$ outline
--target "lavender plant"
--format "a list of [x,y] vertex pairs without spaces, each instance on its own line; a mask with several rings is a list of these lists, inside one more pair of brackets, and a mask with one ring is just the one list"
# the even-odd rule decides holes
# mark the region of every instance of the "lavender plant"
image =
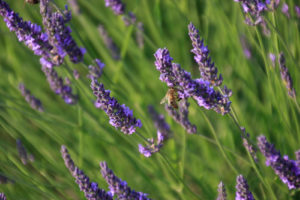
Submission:
[[241,175],[239,175],[236,180],[237,184],[236,185],[236,195],[235,200],[254,200],[254,198],[250,190],[249,191],[249,187],[246,179]]
[[96,102],[102,110],[104,110],[107,115],[108,115],[110,119],[109,123],[113,126],[120,129],[124,134],[132,134],[136,131],[136,127],[137,127],[141,128],[142,124],[140,120],[135,118],[133,115],[133,113],[125,104],[121,105],[118,102],[114,97],[110,97],[110,91],[105,89],[103,84],[98,82],[97,80],[93,78],[91,82],[91,86],[93,93],[97,98]]
[[0,200],[6,200],[6,197],[4,193],[0,193]]
[[262,154],[265,156],[266,160],[266,166],[271,166],[277,175],[279,176],[283,183],[287,185],[289,189],[295,189],[300,188],[300,169],[297,165],[296,161],[289,159],[287,155],[286,155],[282,157],[280,152],[279,151],[275,149],[274,145],[269,143],[266,138],[266,137],[262,135],[257,138],[258,142],[258,146]]
[[108,193],[104,190],[99,188],[97,183],[93,182],[90,182],[89,177],[85,175],[85,173],[76,166],[73,161],[67,149],[63,144],[61,147],[61,151],[62,157],[64,160],[66,166],[69,170],[72,175],[76,180],[76,182],[78,185],[80,189],[80,191],[84,192],[85,196],[87,200],[111,200],[113,199],[110,193]]
[[286,66],[284,53],[283,55],[282,51],[279,55],[278,63],[279,63],[281,78],[285,85],[288,91],[288,95],[292,98],[295,98],[296,94],[296,92],[293,86],[293,82],[287,67]]
[[114,197],[115,194],[117,197],[117,199],[124,200],[134,199],[145,200],[150,200],[150,198],[146,197],[149,195],[147,194],[142,192],[138,192],[134,190],[133,190],[128,186],[126,181],[123,181],[114,174],[112,170],[108,168],[108,166],[106,162],[100,162],[101,173],[103,177],[106,181],[109,186],[110,191]]
[[105,5],[106,7],[110,7],[116,15],[121,15],[125,13],[125,4],[120,0],[105,0]]
[[219,185],[218,186],[218,196],[216,200],[226,200],[227,198],[227,196],[225,186],[222,181],[221,181]]
[[44,111],[41,101],[34,96],[30,94],[32,93],[27,89],[26,89],[24,84],[22,83],[19,84],[19,89],[22,95],[25,99],[30,105],[32,108],[41,112],[43,112]]

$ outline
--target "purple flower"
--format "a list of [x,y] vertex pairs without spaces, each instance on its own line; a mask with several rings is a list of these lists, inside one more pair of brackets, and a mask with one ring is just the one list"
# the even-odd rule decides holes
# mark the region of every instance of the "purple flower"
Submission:
[[80,76],[79,72],[75,69],[73,71],[73,75],[76,80],[77,80],[81,77]]
[[269,53],[269,58],[271,62],[273,67],[275,67],[276,58],[275,54],[271,53]]
[[132,25],[136,23],[136,17],[134,13],[130,12],[129,11],[127,15],[123,15],[123,16],[122,18],[126,26],[128,26]]
[[123,104],[124,105],[120,105],[117,100],[113,97],[110,97],[110,91],[105,89],[103,84],[98,82],[96,79],[92,79],[91,86],[92,89],[94,94],[97,98],[96,103],[102,110],[104,110],[110,119],[109,123],[113,126],[117,128],[120,128],[123,133],[127,134],[131,134],[135,132],[137,127],[141,128],[142,124],[140,120],[135,118],[133,114],[132,110],[131,110]]
[[279,6],[280,0],[266,0],[266,3],[271,11],[273,11]]
[[258,160],[257,156],[256,154],[257,150],[254,145],[252,145],[250,141],[250,137],[249,133],[246,133],[246,131],[244,127],[240,127],[241,130],[243,134],[242,133],[243,144],[245,148],[250,154],[255,162],[259,161]]
[[18,14],[11,10],[9,6],[5,1],[1,0],[0,1],[0,15],[3,17],[6,24],[10,31],[15,32],[15,33],[17,37],[20,42],[24,42],[34,53],[34,54],[42,57],[42,59],[48,62],[48,67],[51,67],[56,64],[52,62],[53,58],[57,55],[52,54],[51,51],[53,48],[49,43],[47,34],[43,33],[41,27],[36,24],[32,23],[29,21],[23,21],[23,20]]
[[116,15],[120,15],[124,14],[125,10],[125,4],[121,2],[123,1],[119,0],[105,0],[105,6],[107,7],[111,7],[111,8],[114,12]]
[[271,166],[277,175],[279,176],[283,183],[287,185],[289,189],[295,189],[300,188],[300,169],[298,166],[296,161],[289,159],[287,155],[286,155],[282,157],[279,151],[276,150],[273,144],[271,144],[267,141],[265,136],[262,135],[257,138],[258,142],[258,146],[263,155],[265,156],[266,160],[266,166]]
[[264,20],[261,13],[268,9],[267,8],[266,4],[261,0],[254,0],[256,1],[250,0],[235,0],[235,2],[240,2],[244,12],[246,14],[246,18],[245,20],[246,24],[253,26],[259,24],[263,22]]
[[293,82],[289,72],[288,73],[288,68],[286,66],[284,54],[281,52],[279,55],[279,59],[278,59],[280,70],[281,78],[285,85],[288,91],[288,95],[293,98],[295,98],[296,94],[296,92],[294,88],[293,87]]
[[25,99],[30,105],[32,108],[41,112],[45,111],[43,109],[43,107],[41,101],[34,96],[30,94],[32,93],[30,91],[26,89],[24,84],[20,83],[19,85],[19,89],[22,95]]
[[253,56],[252,55],[247,39],[246,41],[246,38],[243,34],[240,38],[240,40],[243,50],[244,54],[247,59],[249,59]]
[[217,112],[223,114],[227,114],[230,110],[230,103],[229,98],[231,95],[231,91],[224,87],[223,91],[223,95],[219,92],[214,90],[214,88],[210,86],[210,82],[206,81],[202,79],[192,79],[191,74],[183,69],[182,69],[180,65],[172,62],[173,58],[169,56],[169,52],[166,48],[164,49],[158,49],[154,55],[156,58],[155,64],[157,69],[161,73],[160,80],[167,83],[168,87],[176,87],[178,90],[178,95],[180,99],[183,99],[191,97],[197,102],[199,106],[208,109],[213,109]]
[[295,6],[295,11],[298,18],[300,18],[300,7],[299,6]]
[[289,9],[289,8],[288,4],[284,3],[282,6],[282,9],[281,10],[283,14],[287,16],[287,18],[290,18]]
[[28,160],[27,152],[20,139],[17,139],[16,141],[18,153],[19,153],[19,156],[23,164],[26,165]]
[[54,60],[58,64],[56,65],[61,65],[66,54],[69,54],[70,59],[73,63],[77,63],[82,62],[85,51],[83,48],[79,48],[74,40],[71,35],[71,29],[65,25],[71,20],[71,13],[66,5],[65,9],[62,16],[61,12],[53,12],[49,4],[49,0],[41,0],[40,5],[40,12],[43,18],[43,23],[47,33],[49,36],[49,41],[53,47],[52,52],[55,52],[57,55]]
[[69,4],[72,10],[75,14],[75,15],[79,15],[81,11],[80,12],[80,8],[78,4],[77,0],[68,0],[68,4]]
[[149,106],[148,109],[153,122],[157,130],[157,139],[156,143],[155,143],[153,138],[149,139],[148,140],[148,145],[144,147],[143,145],[139,144],[139,152],[145,156],[145,157],[149,157],[154,153],[158,152],[162,147],[165,141],[169,139],[172,135],[172,131],[170,130],[170,126],[167,124],[163,115],[156,112],[156,110],[152,107],[154,106]]
[[103,72],[103,68],[105,67],[105,64],[100,61],[99,59],[95,59],[94,61],[96,65],[97,66],[91,65],[89,65],[89,71],[88,78],[92,79],[96,79],[100,78]]
[[6,197],[4,193],[0,193],[0,200],[6,200]]
[[300,168],[300,150],[299,150],[295,152],[296,156],[296,160],[298,168]]
[[99,25],[98,28],[98,30],[103,41],[106,46],[109,50],[113,59],[118,60],[120,59],[120,53],[119,49],[112,39],[108,34],[108,33],[104,27],[103,25]]
[[57,72],[52,68],[49,68],[42,63],[42,70],[45,74],[47,78],[48,84],[49,82],[50,87],[56,94],[60,96],[64,99],[65,103],[70,104],[75,104],[77,101],[77,96],[73,94],[72,93],[72,89],[69,84],[64,84],[64,82],[62,78],[58,76]]
[[205,46],[203,40],[200,39],[199,32],[191,22],[188,26],[190,39],[191,39],[193,48],[191,52],[195,54],[194,59],[197,63],[199,65],[199,69],[202,80],[203,79],[210,82],[212,86],[219,86],[221,85],[223,80],[221,75],[218,76],[218,71],[211,59],[209,55],[209,51],[207,46]]
[[235,200],[254,200],[254,198],[251,192],[250,192],[248,184],[245,178],[241,175],[239,175],[236,180],[237,184],[236,185],[236,195]]
[[72,175],[76,180],[76,182],[78,185],[80,189],[80,191],[83,191],[87,200],[113,200],[112,196],[104,190],[99,188],[97,183],[93,182],[90,182],[89,177],[85,175],[83,171],[78,168],[74,163],[68,152],[67,148],[63,145],[61,147],[61,153],[64,160],[66,166],[69,170]]
[[117,199],[122,199],[127,200],[125,199],[145,200],[149,200],[151,199],[146,197],[149,195],[141,192],[138,192],[133,190],[128,186],[126,181],[123,181],[115,175],[111,169],[109,169],[106,162],[100,162],[101,173],[103,177],[106,181],[109,186],[110,191],[114,197],[115,194],[117,197]]
[[218,186],[218,196],[216,200],[226,200],[227,198],[226,190],[224,185],[222,181],[221,181],[219,185]]
[[165,105],[165,109],[172,118],[179,124],[189,133],[191,134],[195,134],[197,131],[197,129],[196,125],[191,124],[191,123],[188,118],[188,114],[189,112],[188,110],[189,104],[187,100],[188,99],[182,99],[179,104],[179,112],[171,106],[167,105]]

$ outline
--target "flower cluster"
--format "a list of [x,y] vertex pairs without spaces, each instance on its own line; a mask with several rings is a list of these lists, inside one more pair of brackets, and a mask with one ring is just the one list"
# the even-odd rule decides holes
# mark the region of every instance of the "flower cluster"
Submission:
[[224,182],[220,182],[218,186],[218,195],[217,200],[226,200],[227,198],[227,196],[225,186],[223,183]]
[[94,61],[96,65],[97,66],[91,65],[89,65],[89,74],[86,76],[91,79],[96,79],[100,78],[103,72],[103,68],[105,67],[105,64],[100,61],[99,59],[95,59]]
[[107,7],[111,7],[111,8],[114,12],[117,15],[121,15],[125,13],[125,4],[120,0],[105,0],[105,6]]
[[82,62],[85,51],[83,48],[79,48],[74,40],[71,35],[71,29],[65,25],[71,20],[71,13],[66,6],[64,11],[60,12],[53,12],[49,4],[49,0],[41,0],[40,7],[40,12],[43,18],[43,23],[48,36],[49,36],[49,43],[54,47],[51,52],[55,52],[57,55],[54,60],[57,64],[55,65],[61,65],[66,54],[69,54],[70,60],[74,63]]
[[156,112],[156,110],[152,107],[154,106],[149,106],[148,109],[151,117],[157,130],[157,141],[155,144],[153,138],[147,140],[149,144],[145,147],[143,145],[139,144],[139,152],[145,156],[145,157],[149,157],[154,153],[158,152],[162,147],[164,142],[171,137],[172,133],[171,129],[170,131],[170,126],[167,124],[163,115]]
[[23,20],[18,14],[11,10],[9,6],[5,1],[1,0],[0,1],[0,14],[4,19],[5,22],[10,31],[15,32],[15,33],[17,37],[20,42],[24,42],[34,53],[35,54],[42,57],[41,59],[42,59],[45,63],[46,61],[51,68],[54,64],[53,62],[52,64],[53,57],[57,56],[50,53],[53,48],[50,44],[48,40],[48,36],[47,34],[42,32],[42,30],[40,26],[29,21],[23,21]]
[[111,55],[114,58],[112,59],[119,60],[120,58],[120,53],[119,49],[112,39],[108,34],[108,33],[104,27],[103,25],[99,25],[98,28],[98,30],[103,41],[106,46],[110,51]]
[[126,181],[123,181],[115,175],[111,169],[109,169],[106,162],[100,162],[101,173],[103,177],[106,181],[109,186],[110,191],[114,197],[114,195],[117,195],[117,199],[121,199],[124,200],[128,199],[142,200],[149,200],[151,199],[146,196],[149,195],[141,192],[138,192],[133,190],[128,186]]
[[120,105],[117,100],[113,97],[110,97],[110,91],[105,89],[103,84],[98,82],[96,79],[92,79],[91,83],[91,87],[93,91],[93,93],[97,98],[96,103],[99,107],[100,108],[106,112],[110,119],[109,123],[113,126],[117,128],[120,128],[123,133],[127,134],[131,134],[135,132],[137,127],[141,128],[142,124],[140,120],[135,118],[133,114],[132,110],[131,110],[123,104],[124,105]]
[[241,175],[239,175],[236,180],[237,184],[236,185],[236,195],[235,200],[254,200],[254,198],[250,190],[249,191],[249,187],[246,179]]
[[256,25],[262,23],[264,20],[262,16],[262,12],[266,10],[267,10],[267,5],[261,0],[254,0],[256,1],[250,0],[233,0],[236,2],[240,2],[243,9],[244,13],[248,14],[248,16],[246,16],[246,21],[245,19],[246,24],[251,25]]
[[6,200],[7,199],[4,193],[0,193],[0,200]]
[[178,111],[171,106],[167,105],[165,105],[165,109],[172,118],[185,129],[188,133],[193,134],[197,133],[197,129],[196,125],[191,124],[191,123],[188,118],[188,114],[189,112],[188,110],[189,104],[187,99],[182,99],[179,103],[179,111]]
[[33,162],[34,160],[34,158],[32,154],[28,155],[27,152],[20,139],[17,139],[16,142],[17,148],[19,155],[20,158],[23,164],[26,165],[28,162],[29,161]]
[[201,79],[192,79],[191,74],[183,69],[182,69],[180,65],[172,62],[173,58],[170,57],[168,49],[164,48],[165,49],[158,49],[154,55],[156,59],[155,64],[157,70],[161,72],[160,80],[166,83],[170,87],[174,87],[178,88],[178,98],[183,99],[191,97],[197,102],[199,106],[208,109],[213,109],[217,112],[223,114],[227,114],[230,110],[230,106],[231,102],[229,98],[232,92],[225,87],[222,95],[219,91],[215,91],[208,81]]
[[52,68],[48,68],[47,66],[43,65],[42,68],[42,70],[46,76],[51,89],[58,95],[62,97],[67,104],[75,104],[77,101],[77,96],[73,94],[72,93],[72,89],[69,84],[64,84],[64,82],[62,78],[58,76],[57,72]]
[[293,82],[289,72],[288,73],[288,68],[286,66],[284,54],[281,52],[279,56],[278,63],[279,63],[281,78],[284,83],[285,84],[288,91],[289,96],[293,98],[295,98],[296,94],[296,92],[294,88],[293,87]]
[[66,166],[69,170],[72,175],[76,180],[76,182],[79,186],[80,190],[84,192],[86,199],[91,200],[113,200],[113,199],[110,193],[108,193],[104,190],[99,188],[97,183],[93,182],[90,182],[89,177],[85,175],[83,171],[78,168],[74,163],[68,152],[67,148],[63,145],[61,147],[61,153],[64,160]]
[[267,166],[271,166],[277,175],[279,176],[283,183],[287,185],[289,189],[295,189],[300,188],[300,169],[298,166],[296,161],[289,159],[287,155],[286,155],[282,157],[279,151],[276,150],[273,144],[271,144],[267,141],[265,136],[262,135],[257,138],[258,142],[258,146],[263,155],[266,157],[266,164]]
[[30,105],[32,108],[41,112],[43,112],[44,111],[41,101],[34,96],[30,94],[32,93],[27,89],[26,89],[24,84],[20,83],[19,85],[19,89],[22,95],[25,99]]
[[203,40],[200,39],[199,32],[191,22],[188,26],[189,34],[190,40],[191,38],[193,49],[190,51],[195,54],[194,59],[199,67],[200,74],[202,79],[211,83],[211,85],[215,86],[219,86],[221,85],[223,80],[221,75],[218,76],[218,71],[214,64],[209,56],[209,52],[208,48],[204,44]]

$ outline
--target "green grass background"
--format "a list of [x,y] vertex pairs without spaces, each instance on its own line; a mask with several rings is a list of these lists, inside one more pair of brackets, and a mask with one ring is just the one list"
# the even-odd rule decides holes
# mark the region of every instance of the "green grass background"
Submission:
[[[73,84],[73,88],[79,95],[80,99],[78,104],[71,106],[64,103],[62,99],[51,91],[39,64],[39,59],[25,45],[18,42],[16,36],[10,32],[1,19],[0,28],[0,173],[15,181],[15,184],[0,184],[0,191],[5,193],[9,199],[85,199],[65,166],[60,154],[60,145],[65,144],[68,148],[75,163],[94,181],[98,182],[100,187],[107,190],[107,185],[100,173],[99,162],[105,160],[114,172],[136,190],[146,192],[152,199],[215,199],[217,195],[217,185],[222,180],[226,187],[229,199],[234,199],[237,174],[243,174],[248,181],[251,190],[257,199],[300,199],[300,192],[290,191],[275,174],[271,168],[264,165],[265,159],[258,153],[259,161],[257,165],[253,165],[242,144],[240,132],[229,116],[222,116],[212,111],[204,110],[190,100],[190,119],[198,128],[198,135],[189,135],[166,114],[160,102],[167,90],[167,86],[158,79],[159,73],[155,68],[153,55],[158,48],[167,47],[175,61],[181,64],[184,69],[191,72],[194,78],[199,78],[199,71],[190,51],[192,47],[188,34],[187,26],[190,21],[195,24],[209,49],[212,58],[224,78],[224,82],[233,92],[231,99],[241,125],[245,127],[252,140],[262,133],[283,153],[295,159],[294,152],[300,148],[300,111],[293,100],[288,97],[285,87],[281,82],[278,64],[273,68],[268,58],[268,52],[278,54],[281,50],[285,53],[288,67],[294,82],[296,92],[300,91],[300,52],[299,29],[300,21],[296,17],[293,9],[294,1],[286,1],[290,6],[292,19],[288,19],[278,10],[273,14],[267,12],[266,17],[276,27],[277,33],[271,28],[271,37],[265,37],[260,28],[248,26],[243,22],[244,18],[239,4],[229,0],[124,0],[127,10],[136,13],[138,21],[144,22],[145,36],[145,47],[142,51],[135,42],[135,26],[125,27],[121,17],[114,15],[111,9],[105,7],[104,0],[79,0],[81,15],[73,15],[72,26],[74,39],[88,50],[84,64],[73,65],[67,58],[66,65],[56,68],[59,74],[70,78]],[[174,137],[167,142],[162,151],[169,163],[159,154],[147,159],[139,153],[137,145],[144,141],[136,134],[126,136],[109,125],[108,118],[103,111],[95,108],[93,104],[94,97],[85,76],[88,71],[86,66],[95,58],[100,58],[106,65],[101,80],[117,99],[131,108],[135,116],[142,120],[143,127],[137,131],[145,137],[155,137],[156,130],[147,112],[147,106],[151,104],[164,115],[174,133]],[[25,5],[21,0],[7,0],[10,6],[25,19],[41,24],[41,19],[38,6]],[[102,23],[121,50],[122,60],[114,61],[98,33],[97,28]],[[18,90],[18,82],[24,82],[31,92],[43,102],[45,113],[40,113],[31,109]],[[35,156],[35,162],[24,166],[18,156],[16,145],[16,138],[21,139],[28,152]],[[248,61],[243,53],[240,38],[244,34],[252,51],[252,58]],[[80,80],[76,81],[72,75],[72,69],[77,69],[81,74]],[[62,9],[66,1],[55,1]]]

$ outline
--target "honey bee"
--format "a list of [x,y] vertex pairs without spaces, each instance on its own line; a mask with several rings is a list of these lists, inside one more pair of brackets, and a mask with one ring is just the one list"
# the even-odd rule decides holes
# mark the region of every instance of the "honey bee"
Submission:
[[25,0],[26,3],[34,5],[32,4],[37,4],[41,1],[39,0]]
[[173,88],[169,88],[164,98],[161,100],[160,104],[166,103],[167,102],[169,106],[171,106],[176,109],[178,109],[178,106],[177,101],[178,101],[182,100],[178,97],[178,90],[176,88],[172,87]]

